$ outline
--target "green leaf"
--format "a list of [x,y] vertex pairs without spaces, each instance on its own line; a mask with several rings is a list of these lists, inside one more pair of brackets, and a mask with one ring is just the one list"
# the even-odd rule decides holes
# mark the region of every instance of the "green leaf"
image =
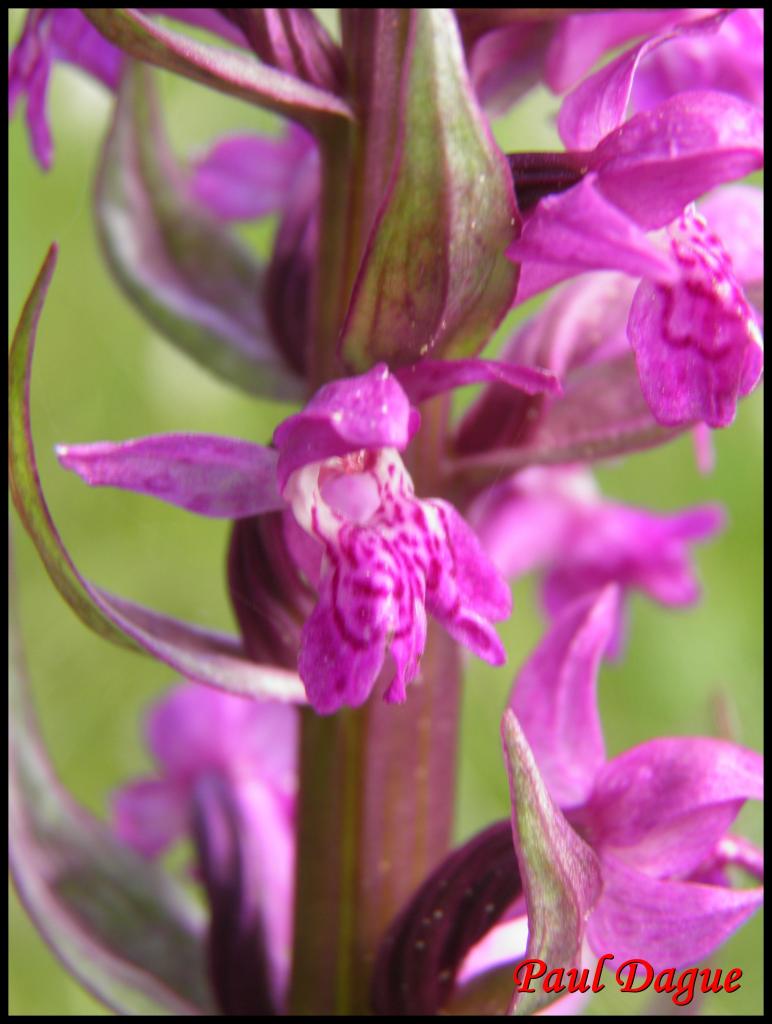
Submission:
[[34,456],[29,411],[29,386],[36,331],[57,258],[57,249],[55,245],[50,248],[22,312],[13,340],[9,357],[9,470],[12,500],[52,580],[66,601],[86,625],[105,638],[120,645],[136,649],[136,645],[97,607],[84,590],[81,580],[62,543],[44,500]]
[[260,63],[252,55],[227,50],[197,41],[156,24],[134,9],[87,9],[81,11],[107,40],[135,58],[195,80],[209,87],[273,111],[297,121],[312,132],[323,133],[333,125],[353,119],[353,113],[345,101],[330,93],[286,73]]
[[171,153],[162,128],[151,69],[130,61],[124,72],[112,127],[105,146],[96,187],[96,214],[99,233],[110,266],[119,284],[145,317],[172,343],[219,377],[251,393],[277,399],[302,398],[304,384],[288,366],[274,340],[263,311],[264,269],[230,231],[188,195],[186,179]]
[[[349,363],[361,370],[382,359],[396,367],[428,355],[454,357],[473,355],[486,343],[511,304],[519,271],[504,254],[516,234],[517,220],[510,175],[504,157],[496,147],[467,78],[463,54],[453,13],[443,9],[404,9],[375,24],[373,31],[406,38],[401,51],[396,43],[390,49],[402,54],[401,77],[393,76],[391,95],[374,90],[364,128],[364,165],[391,168],[377,211],[364,211],[364,223],[372,223],[342,333],[341,352]],[[359,44],[364,50],[373,44],[366,31],[360,31]]]
[[[540,775],[532,753],[514,713],[508,709],[501,724],[511,793],[513,837],[525,893],[529,932],[526,959],[541,959],[549,970],[579,966],[586,921],[600,896],[602,885],[600,865],[594,852],[571,827],[552,800]],[[515,994],[510,1010],[518,1015],[534,1013],[554,1000],[557,995],[545,992],[534,982],[535,993]]]
[[10,662],[9,801],[9,862],[14,883],[27,912],[64,966],[96,997],[118,1013],[136,1015],[211,1015],[216,1013],[206,979],[202,916],[180,885],[116,840],[107,827],[80,807],[58,781],[45,751],[31,704],[12,599],[9,645]]
[[36,329],[56,260],[56,247],[52,245],[22,313],[9,354],[9,467],[12,499],[53,583],[73,610],[86,625],[104,638],[135,651],[144,651],[166,663],[188,679],[242,694],[301,702],[305,702],[305,692],[297,674],[275,666],[256,664],[245,657],[237,640],[165,616],[107,593],[86,580],[75,567],[56,529],[45,501],[35,459],[29,411],[29,390]]

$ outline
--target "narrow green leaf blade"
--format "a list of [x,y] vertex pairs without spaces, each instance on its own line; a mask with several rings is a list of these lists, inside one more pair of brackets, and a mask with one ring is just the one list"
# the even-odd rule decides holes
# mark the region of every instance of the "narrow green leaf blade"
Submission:
[[[502,723],[502,732],[511,792],[513,836],[525,892],[529,931],[526,959],[541,959],[549,970],[579,966],[586,921],[600,895],[602,886],[600,865],[594,852],[571,827],[552,800],[542,779],[530,748],[514,713],[508,709]],[[534,1013],[556,999],[555,993],[546,993],[535,984],[535,993],[516,993],[509,1011],[518,1015]]]
[[353,119],[353,114],[347,103],[339,97],[279,70],[260,63],[250,54],[234,52],[199,42],[158,25],[134,9],[87,9],[82,12],[107,39],[133,57],[197,81],[209,87],[260,106],[297,121],[313,132],[323,132],[334,124]]
[[44,500],[34,456],[29,411],[29,386],[36,331],[57,258],[57,247],[52,245],[25,304],[13,340],[9,357],[9,471],[12,499],[28,533],[32,538],[50,577],[66,601],[85,624],[106,639],[123,646],[136,647],[93,602],[84,590],[76,569],[64,548]]
[[70,607],[87,626],[104,638],[135,651],[144,651],[164,662],[190,680],[246,695],[305,702],[305,692],[297,673],[272,665],[256,664],[245,657],[237,639],[170,618],[107,593],[89,582],[81,575],[72,561],[53,522],[44,497],[36,464],[30,420],[29,393],[36,329],[55,263],[56,247],[51,247],[22,313],[9,354],[9,470],[12,499],[26,529],[34,543],[52,581]]

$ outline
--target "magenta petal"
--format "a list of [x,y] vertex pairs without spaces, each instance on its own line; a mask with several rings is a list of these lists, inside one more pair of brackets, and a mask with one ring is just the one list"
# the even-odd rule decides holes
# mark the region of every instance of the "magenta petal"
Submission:
[[277,455],[273,450],[244,441],[210,435],[170,434],[115,443],[107,442],[79,445],[58,445],[56,451],[61,465],[77,474],[91,486],[109,486],[141,493],[208,517],[236,519],[284,508],[276,484]]
[[535,652],[518,674],[509,705],[518,717],[552,797],[563,808],[573,807],[586,799],[592,790],[595,777],[605,762],[605,749],[596,696],[597,674],[602,656],[616,627],[619,597],[617,587],[609,586],[598,594],[592,594],[567,607],[555,621]]
[[510,106],[539,81],[541,74],[546,42],[549,38],[551,27],[549,22],[535,19],[511,22],[486,32],[475,40],[468,55],[470,77],[478,97],[487,114],[492,118],[506,113]]
[[509,247],[506,255],[522,264],[517,296],[518,304],[565,278],[590,270],[607,269],[618,270],[636,277],[649,277],[659,280],[672,280],[675,276],[673,261],[631,219],[610,203],[598,192],[596,175],[589,174],[580,183],[566,191],[541,200],[532,214],[527,218],[520,238]]
[[8,78],[9,100],[9,118],[12,117],[21,95],[27,94],[26,119],[33,153],[44,171],[51,168],[53,147],[46,109],[46,98],[52,58],[50,51],[50,25],[43,9],[34,9],[28,13],[21,36],[9,57]]
[[589,475],[577,470],[533,467],[484,491],[476,500],[471,509],[470,518],[476,533],[499,571],[507,577],[516,578],[534,569],[547,565],[570,547],[580,521],[576,507],[583,494],[592,495],[592,481]]
[[125,59],[121,50],[107,42],[103,36],[88,22],[79,9],[49,9],[52,16],[51,38],[53,54],[57,59],[69,62],[86,71],[99,80],[109,89],[116,91]]
[[426,645],[427,629],[427,621],[426,608],[419,602],[415,602],[413,609],[412,621],[400,630],[398,635],[391,640],[390,649],[395,668],[395,673],[384,694],[384,700],[388,703],[402,703],[406,698],[407,685],[416,677],[419,671],[420,659]]
[[509,587],[493,564],[476,534],[450,502],[434,499],[431,504],[438,510],[446,534],[449,556],[452,561],[455,579],[462,602],[486,618],[496,621],[507,618],[512,612],[512,599]]
[[622,124],[626,117],[634,79],[640,63],[649,53],[674,39],[716,33],[724,20],[726,12],[679,27],[672,33],[648,38],[587,78],[565,99],[558,117],[558,126],[561,137],[567,149],[591,149],[600,143],[603,138]]
[[9,58],[9,116],[11,116],[20,96],[27,93],[27,120],[33,152],[44,170],[49,169],[52,161],[53,147],[46,111],[47,86],[53,61],[60,60],[74,64],[104,83],[107,87],[115,90],[124,58],[121,50],[110,44],[91,25],[78,9],[29,9],[22,33]]
[[312,138],[298,126],[292,126],[284,136],[277,138],[255,135],[236,135],[222,138],[208,151],[194,162],[189,188],[193,199],[208,209],[223,221],[232,221],[256,219],[281,209],[293,186],[299,167],[313,148]]
[[[284,799],[271,780],[245,783],[242,779],[239,791],[240,810],[246,825],[246,847],[249,869],[253,875],[255,892],[260,901],[267,934],[269,959],[277,1004],[283,1006],[289,981],[293,927],[295,860],[294,804]],[[284,740],[279,732],[272,741],[278,747]],[[294,760],[298,752],[294,744],[290,749]],[[263,763],[259,770],[262,776]]]
[[117,835],[125,843],[147,858],[153,858],[162,852],[174,841],[184,835],[188,826],[188,809],[184,792],[167,780],[143,779],[122,787],[113,798],[114,827]]
[[690,563],[689,543],[709,538],[723,525],[723,514],[720,506],[700,506],[676,514],[661,514],[609,502],[599,502],[589,515],[579,509],[572,537],[551,570],[545,582],[545,602],[551,614],[556,615],[561,608],[578,597],[611,582],[640,589],[653,599],[672,606],[691,604],[699,597],[699,586]]
[[733,94],[762,107],[764,100],[764,17],[762,9],[733,9],[725,19],[718,34],[709,40],[709,49],[701,38],[685,35],[649,56],[636,77],[633,89],[633,105],[636,110],[652,108],[674,93],[688,89],[713,89]]
[[561,20],[556,30],[547,52],[545,76],[548,85],[555,92],[560,93],[570,88],[587,72],[604,53],[636,37],[658,32],[682,20],[700,15],[705,12],[686,9],[623,9],[574,14]]
[[651,878],[627,867],[611,856],[603,856],[603,893],[588,924],[588,939],[596,955],[612,951],[617,965],[629,958],[646,959],[656,971],[666,968],[698,964],[709,956],[760,907],[763,897],[763,888],[735,890],[690,882],[666,881]]
[[671,231],[671,248],[681,267],[681,280],[673,285],[643,281],[634,295],[627,327],[644,395],[657,421],[664,425],[678,425],[701,419],[713,427],[726,427],[733,421],[738,400],[753,390],[760,378],[763,362],[761,335],[754,313],[744,295],[720,240],[707,231],[704,220],[687,212]]
[[730,259],[734,273],[739,281],[744,284],[762,281],[764,276],[764,193],[759,187],[739,184],[726,186],[713,192],[698,204],[698,208],[709,228],[721,241]]
[[717,185],[742,177],[763,166],[763,113],[749,104],[722,92],[680,92],[653,110],[637,114],[601,142],[591,157],[591,167],[598,172],[598,185],[604,196],[645,229],[660,228],[677,218],[687,204]]
[[297,718],[292,708],[279,702],[246,699],[203,686],[185,684],[174,689],[153,709],[147,723],[148,746],[167,776],[182,786],[206,768],[218,769],[233,765],[238,772],[246,770],[279,790],[289,793],[293,789],[297,743]]
[[349,636],[341,617],[337,611],[332,593],[334,583],[330,582],[320,596],[319,602],[304,626],[298,664],[298,671],[305,685],[309,702],[317,713],[326,714],[339,710],[343,706],[359,706],[366,700],[374,685],[384,661],[386,644],[385,629],[368,643],[357,637]]
[[535,367],[517,365],[507,362],[477,359],[461,359],[451,361],[423,360],[396,371],[395,375],[411,401],[416,404],[443,392],[472,384],[497,382],[530,395],[545,393],[556,394],[560,392],[560,384],[556,377],[548,371]]
[[403,450],[420,423],[418,413],[413,409],[402,387],[384,364],[379,364],[362,376],[333,381],[321,388],[308,403],[303,411],[288,418],[274,432],[274,443],[279,451],[278,470],[279,486],[283,491],[290,475],[307,464],[365,449],[392,447]]
[[592,841],[596,847],[611,848],[617,858],[654,876],[686,876],[707,859],[726,832],[746,799],[761,799],[763,795],[763,760],[760,754],[729,742],[715,739],[679,737],[654,739],[613,759],[598,773],[592,795],[582,813],[582,820],[591,831]]
[[431,609],[447,631],[456,641],[466,647],[481,659],[494,666],[503,666],[507,659],[506,651],[494,628],[483,616],[468,608],[462,608],[454,616],[444,616],[435,610]]

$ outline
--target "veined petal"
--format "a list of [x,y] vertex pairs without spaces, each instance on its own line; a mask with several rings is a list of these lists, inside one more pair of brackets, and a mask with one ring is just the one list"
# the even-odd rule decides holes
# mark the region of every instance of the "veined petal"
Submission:
[[284,508],[284,503],[279,493],[276,480],[277,453],[272,449],[240,440],[210,435],[170,434],[131,440],[117,443],[103,442],[80,445],[59,445],[56,450],[60,465],[76,473],[91,486],[109,486],[144,494],[206,517],[236,519]]
[[[316,607],[304,626],[297,670],[305,683],[308,700],[317,713],[324,714],[336,711],[345,705],[357,707],[368,698],[382,667],[386,651],[386,637],[394,622],[391,612],[391,593],[386,593],[380,600],[378,595],[368,592],[366,601],[356,602],[356,580],[347,581],[342,589],[334,573],[322,590]],[[359,636],[346,627],[346,617],[355,619],[361,630]],[[404,686],[401,695],[404,700]]]
[[387,650],[391,651],[396,670],[386,688],[383,699],[398,703],[406,698],[406,686],[417,676],[426,636],[426,613],[432,614],[453,637],[484,659],[499,665],[506,659],[504,650],[488,619],[507,615],[510,605],[509,591],[458,514],[445,501],[416,499],[411,480],[395,449],[367,450],[307,465],[291,474],[283,493],[299,525],[323,550],[318,604],[304,627],[298,668],[314,708],[324,714],[345,705],[357,706],[366,700],[379,675]]
[[305,465],[362,450],[389,447],[403,450],[418,427],[420,416],[412,407],[402,387],[384,364],[379,364],[361,376],[334,381],[322,387],[308,403],[303,411],[292,416],[279,425],[274,434],[274,444],[279,451],[278,470],[279,487],[283,491],[291,474]]
[[569,606],[558,616],[539,646],[518,675],[508,705],[517,716],[539,765],[540,772],[554,800],[564,809],[575,806],[588,798],[597,774],[605,762],[605,749],[597,702],[596,685],[600,661],[616,628],[619,595],[616,587],[608,586],[598,594],[591,594]]
[[609,761],[597,774],[592,794],[580,816],[595,848],[610,849],[616,858],[654,877],[685,877],[695,870],[711,855],[746,799],[761,799],[763,795],[763,760],[760,754],[726,741],[709,738],[655,738]]
[[588,924],[588,940],[597,955],[612,951],[618,963],[630,958],[647,960],[655,970],[699,963],[708,957],[761,906],[763,895],[762,887],[736,890],[693,882],[669,881],[651,878],[626,866],[610,854],[602,857],[604,886],[603,893]]
[[727,427],[734,419],[737,401],[752,391],[760,379],[763,363],[762,339],[757,320],[734,273],[730,259],[718,237],[709,231],[706,221],[690,207],[669,230],[670,248],[680,270],[680,279],[674,283],[643,281],[634,296],[628,323],[628,334],[635,356],[642,388],[655,418],[664,425],[677,425],[702,419],[712,427]]
[[511,592],[505,581],[494,566],[475,532],[452,505],[436,498],[432,503],[439,513],[447,538],[448,548],[453,558],[455,576],[463,603],[473,606],[480,614],[494,621],[505,619],[510,615],[512,608]]

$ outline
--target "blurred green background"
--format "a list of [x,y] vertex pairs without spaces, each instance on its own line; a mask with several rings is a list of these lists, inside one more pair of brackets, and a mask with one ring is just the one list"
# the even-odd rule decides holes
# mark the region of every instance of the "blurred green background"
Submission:
[[[212,380],[151,330],[119,292],[101,258],[91,213],[91,184],[112,105],[109,95],[73,70],[60,66],[53,73],[49,108],[55,142],[55,169],[44,175],[30,155],[21,111],[10,126],[9,333],[52,239],[60,244],[59,262],[40,327],[32,390],[32,415],[41,476],[54,518],[77,564],[91,578],[111,590],[181,618],[233,630],[225,593],[223,566],[228,527],[127,493],[91,490],[57,467],[52,445],[187,430],[236,435],[265,443],[288,407],[258,403]],[[698,474],[690,438],[598,469],[603,491],[617,499],[664,511],[707,500],[721,500],[728,512],[728,527],[716,542],[696,549],[695,559],[705,591],[699,607],[668,611],[641,598],[632,599],[628,650],[621,663],[601,669],[600,698],[610,756],[655,735],[708,734],[717,731],[711,700],[719,691],[727,697],[736,719],[736,739],[759,750],[762,742],[762,396],[760,390],[742,404],[734,427],[714,435],[718,466],[709,477]],[[32,546],[12,512],[22,622],[30,672],[46,742],[63,781],[90,810],[105,816],[112,789],[151,766],[141,741],[141,717],[148,704],[172,682],[168,669],[105,643],[82,627],[51,587]],[[501,630],[510,653],[509,666],[498,670],[470,661],[465,699],[457,833],[460,839],[508,812],[507,786],[498,741],[499,718],[515,671],[537,641],[543,628],[531,580],[515,586],[515,615]],[[10,894],[10,1014],[94,1015],[105,1012],[62,970]],[[161,75],[167,126],[180,153],[188,153],[226,131],[277,131],[277,118],[168,75]],[[711,996],[701,1007],[705,1014],[756,1014],[762,1007],[761,913],[713,957],[713,966],[743,968],[743,987],[734,995]],[[554,99],[537,90],[509,117],[495,126],[500,143],[509,150],[555,148]],[[588,1013],[648,1013],[648,997],[625,997],[607,990],[589,1005]],[[243,233],[265,253],[276,223],[271,217]],[[738,824],[754,840],[761,841],[761,809],[745,809]],[[21,11],[10,12],[11,39],[20,31]],[[500,335],[508,334],[517,318],[510,316]]]

